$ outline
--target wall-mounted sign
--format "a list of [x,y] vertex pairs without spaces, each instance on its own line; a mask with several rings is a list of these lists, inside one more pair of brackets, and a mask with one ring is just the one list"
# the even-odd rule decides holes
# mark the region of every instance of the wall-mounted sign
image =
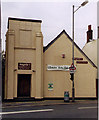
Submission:
[[18,63],[18,69],[21,70],[31,70],[31,63]]
[[56,70],[61,71],[69,71],[69,69],[70,65],[47,65],[47,70],[55,70],[58,71]]
[[79,58],[75,57],[74,60],[83,60],[83,58]]
[[48,90],[53,90],[53,83],[49,83],[48,86]]
[[77,64],[88,64],[88,61],[76,61]]

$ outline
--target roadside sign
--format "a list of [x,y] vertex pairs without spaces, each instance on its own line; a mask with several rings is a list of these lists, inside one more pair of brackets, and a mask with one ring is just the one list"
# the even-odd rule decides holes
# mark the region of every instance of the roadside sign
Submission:
[[73,63],[72,63],[70,67],[69,66],[69,70],[76,70],[76,68]]
[[70,67],[69,66],[70,73],[74,73],[76,69],[76,68],[73,63],[72,63]]
[[70,70],[70,73],[74,73],[76,71],[74,70]]

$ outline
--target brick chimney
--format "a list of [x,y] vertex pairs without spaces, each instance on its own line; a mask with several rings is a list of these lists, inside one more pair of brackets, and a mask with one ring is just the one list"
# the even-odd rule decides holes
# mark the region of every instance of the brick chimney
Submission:
[[93,30],[91,30],[91,25],[88,25],[87,38],[87,43],[91,41],[90,40],[94,39],[93,38]]

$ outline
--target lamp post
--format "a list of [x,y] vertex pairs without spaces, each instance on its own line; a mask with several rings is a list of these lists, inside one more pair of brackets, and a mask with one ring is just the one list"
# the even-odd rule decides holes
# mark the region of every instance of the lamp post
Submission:
[[[77,10],[81,7],[86,5],[88,2],[87,0],[84,2],[75,10],[74,9],[75,6],[73,4],[73,15],[72,18],[73,16],[72,21],[72,63],[74,66],[74,15]],[[72,87],[72,102],[74,102],[75,94],[74,81],[74,72],[73,74]]]

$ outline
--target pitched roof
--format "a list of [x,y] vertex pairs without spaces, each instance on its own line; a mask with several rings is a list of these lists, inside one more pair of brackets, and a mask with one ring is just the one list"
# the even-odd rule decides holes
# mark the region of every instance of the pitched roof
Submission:
[[[57,39],[64,33],[68,38],[71,42],[72,42],[72,41],[71,37],[67,34],[65,30],[63,30],[55,39],[50,42],[47,46],[43,47],[43,52],[45,52]],[[75,44],[76,48],[78,48],[78,49],[88,60],[93,66],[94,67],[96,67],[97,69],[97,67],[89,58],[80,48],[74,41],[74,46]]]

